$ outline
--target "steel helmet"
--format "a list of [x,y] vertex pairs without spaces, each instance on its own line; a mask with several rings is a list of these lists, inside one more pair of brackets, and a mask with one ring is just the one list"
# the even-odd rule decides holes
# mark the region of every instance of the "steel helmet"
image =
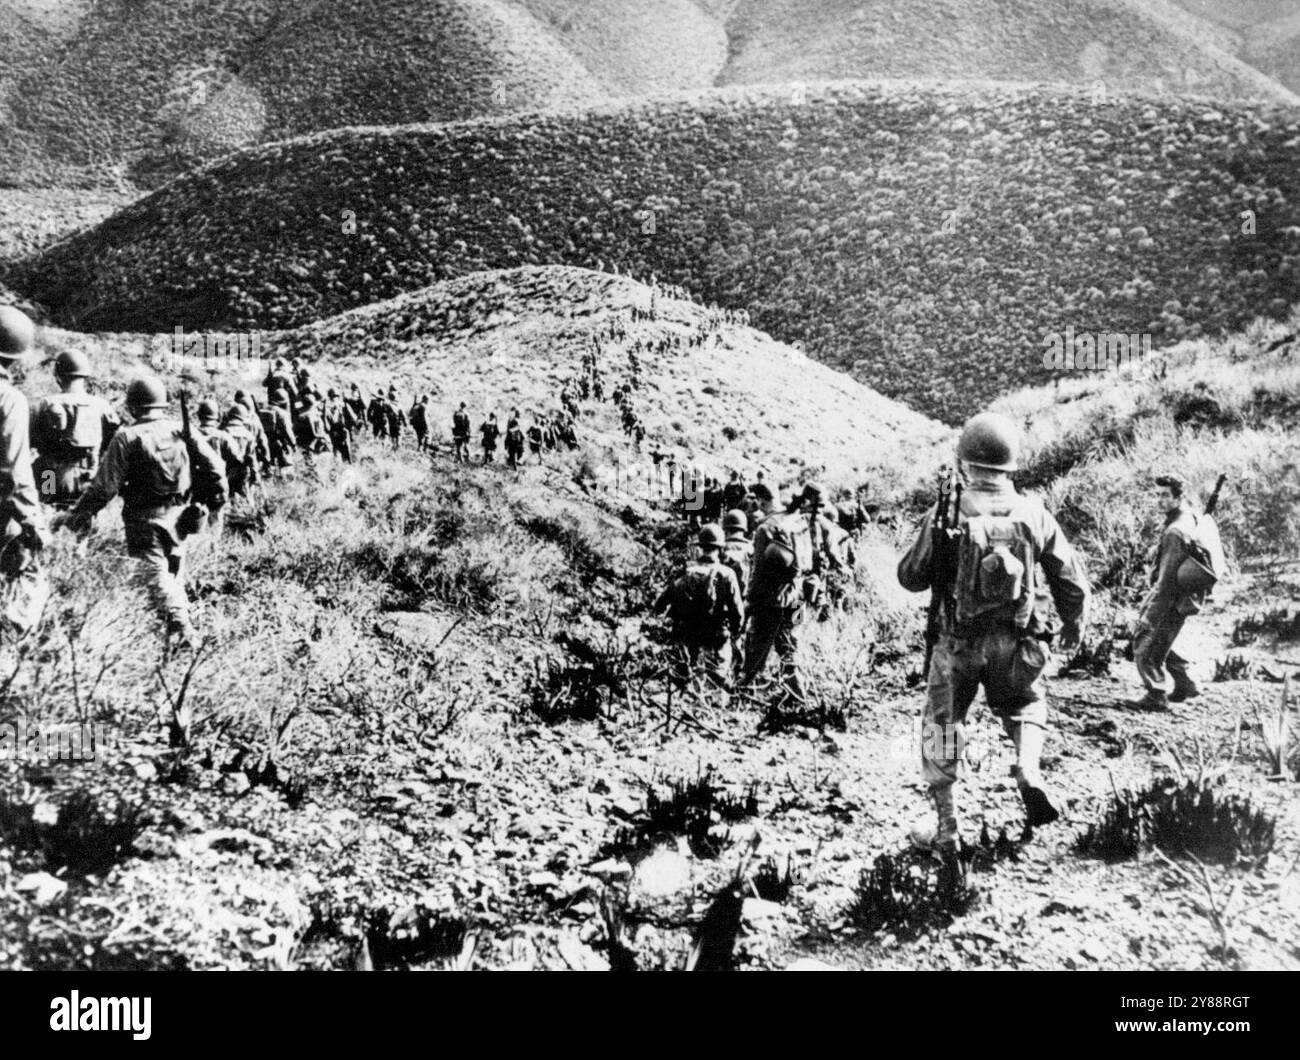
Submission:
[[717,524],[706,524],[699,530],[698,543],[702,549],[721,549],[725,543],[725,535],[721,526]]
[[978,467],[1010,472],[1018,469],[1019,454],[1021,441],[1019,430],[1013,422],[1003,415],[992,413],[982,413],[970,419],[963,428],[957,448],[958,458]]
[[246,423],[247,419],[248,411],[243,404],[239,402],[235,402],[226,415],[226,419],[228,423]]
[[218,414],[217,406],[211,400],[205,399],[200,402],[196,408],[196,415],[200,422],[208,422],[216,419]]
[[155,377],[145,377],[133,381],[127,388],[126,397],[127,404],[130,408],[141,410],[165,408],[167,404],[167,395],[165,385]]
[[0,306],[0,357],[8,359],[16,359],[27,353],[33,346],[35,339],[35,325],[25,313],[11,305]]
[[77,351],[63,351],[57,357],[54,364],[54,372],[56,376],[69,379],[76,378],[87,378],[91,375],[89,358]]
[[824,492],[820,484],[816,482],[807,482],[804,487],[800,498],[803,502],[819,506],[822,504]]
[[728,532],[735,531],[746,531],[748,528],[748,517],[745,512],[739,509],[732,509],[726,513],[723,519],[723,529]]

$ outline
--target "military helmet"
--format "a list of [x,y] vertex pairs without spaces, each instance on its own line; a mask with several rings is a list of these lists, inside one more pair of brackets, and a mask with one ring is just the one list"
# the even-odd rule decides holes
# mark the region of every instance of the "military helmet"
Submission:
[[162,381],[155,377],[150,376],[134,380],[129,384],[126,394],[126,403],[130,408],[140,410],[165,408],[167,404],[167,396],[166,389]]
[[54,372],[56,376],[67,379],[78,378],[88,378],[91,374],[89,358],[77,351],[62,351],[57,357],[54,364]]
[[970,419],[963,428],[957,448],[958,458],[972,465],[989,469],[1009,472],[1017,470],[1021,440],[1019,430],[1013,422],[1003,415],[992,413],[982,413]]
[[240,402],[236,401],[225,416],[228,423],[247,423],[248,409]]
[[33,346],[35,339],[35,326],[28,316],[14,306],[6,305],[0,307],[0,359],[16,359],[26,354]]
[[217,419],[218,411],[216,404],[210,400],[205,399],[200,402],[196,408],[196,416],[202,422],[207,422]]
[[820,484],[816,482],[806,482],[799,499],[805,503],[821,506],[824,495],[824,491]]
[[732,509],[725,514],[723,520],[723,529],[728,532],[735,531],[746,531],[748,528],[748,518],[745,512],[739,509]]
[[700,529],[698,537],[698,545],[704,549],[721,549],[725,543],[725,535],[722,527],[717,524],[706,524]]
[[315,406],[315,400],[311,392],[304,394],[300,400],[300,407],[302,411],[312,410]]

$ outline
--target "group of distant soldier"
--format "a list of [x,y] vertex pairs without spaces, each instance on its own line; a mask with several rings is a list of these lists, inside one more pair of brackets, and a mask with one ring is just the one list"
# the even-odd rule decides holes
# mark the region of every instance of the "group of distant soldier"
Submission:
[[[149,376],[131,381],[126,393],[127,424],[86,387],[91,368],[81,354],[63,351],[53,362],[58,391],[30,404],[16,385],[36,334],[30,319],[12,306],[0,306],[0,568],[6,632],[25,633],[37,622],[49,591],[40,557],[52,527],[85,533],[111,498],[122,497],[126,552],[169,632],[184,646],[197,640],[184,583],[187,540],[218,530],[226,504],[247,499],[263,477],[330,454],[352,463],[356,436],[365,428],[395,448],[409,425],[421,451],[430,447],[427,395],[405,408],[395,389],[322,393],[304,365],[276,360],[264,380],[266,404],[240,390],[226,409],[206,400],[178,423],[161,380]],[[967,713],[981,686],[1016,749],[1015,773],[1030,829],[1056,821],[1060,811],[1042,776],[1040,760],[1048,723],[1044,677],[1050,644],[1068,655],[1078,649],[1086,625],[1090,591],[1081,561],[1041,500],[1017,493],[1010,476],[1019,468],[1020,431],[1004,417],[986,413],[969,420],[959,438],[956,485],[931,509],[896,572],[906,590],[932,592],[921,765],[936,808],[936,825],[914,835],[960,873],[960,819],[953,789],[960,779]],[[806,616],[824,606],[828,579],[855,566],[852,535],[871,517],[861,492],[830,505],[820,484],[808,483],[780,511],[761,473],[747,486],[734,471],[726,483],[685,470],[668,457],[670,493],[675,475],[697,536],[698,556],[658,597],[654,609],[668,614],[684,677],[699,675],[724,690],[747,690],[761,680],[774,650],[779,660],[781,693],[797,702],[807,698],[797,661],[799,630]],[[1165,527],[1151,556],[1153,579],[1134,632],[1134,654],[1146,694],[1134,707],[1158,711],[1200,694],[1174,644],[1187,617],[1198,612],[1214,579],[1203,579],[1202,519],[1184,500],[1182,482],[1164,475],[1153,486]],[[518,409],[509,417],[503,438],[510,467],[562,445],[576,449],[577,401],[566,385],[561,410],[522,429]],[[468,461],[471,422],[462,402],[452,424],[455,457]],[[493,463],[501,433],[493,412],[480,427],[484,463]],[[575,390],[585,396],[599,383],[594,354]]]

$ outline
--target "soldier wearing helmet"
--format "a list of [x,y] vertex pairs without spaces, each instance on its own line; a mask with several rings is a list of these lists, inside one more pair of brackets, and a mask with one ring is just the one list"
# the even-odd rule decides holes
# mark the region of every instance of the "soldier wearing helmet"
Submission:
[[14,378],[21,370],[21,362],[35,344],[35,326],[24,313],[12,306],[0,306],[0,604],[3,608],[0,626],[21,636],[37,624],[49,595],[49,583],[38,556],[47,542],[47,528],[33,472],[29,436],[29,407],[26,399],[14,384]]
[[721,526],[709,524],[700,529],[698,539],[700,557],[658,597],[653,606],[655,612],[667,612],[671,624],[673,640],[683,653],[685,664],[678,672],[679,677],[687,677],[698,669],[720,687],[729,688],[733,669],[731,645],[742,625],[744,609],[740,586],[734,573],[721,559],[726,537]]
[[88,392],[87,381],[91,376],[89,360],[85,355],[74,351],[64,351],[56,358],[53,371],[61,392],[41,399],[32,410],[30,437],[32,447],[36,454],[33,469],[42,500],[55,509],[66,510],[73,506],[92,480],[103,452],[120,424],[118,417],[105,400]]
[[1047,659],[1045,641],[1051,640],[1049,596],[1061,620],[1060,648],[1068,653],[1077,649],[1086,620],[1089,588],[1082,564],[1057,523],[1036,498],[1018,495],[1010,476],[1018,468],[1019,430],[1003,416],[985,413],[970,419],[961,433],[957,454],[964,486],[948,540],[955,556],[949,585],[937,581],[944,576],[935,561],[937,511],[931,511],[896,573],[903,588],[917,593],[928,589],[937,596],[938,635],[930,664],[922,743],[922,769],[937,809],[937,828],[914,830],[914,840],[938,851],[948,873],[962,876],[959,817],[953,790],[961,772],[967,712],[980,688],[1016,748],[1015,774],[1025,808],[1027,828],[1051,823],[1060,815],[1041,777],[1040,760],[1048,719],[1043,677]]
[[753,543],[753,561],[749,589],[750,623],[746,644],[742,684],[752,683],[763,671],[774,648],[780,658],[785,690],[799,701],[805,697],[796,662],[799,627],[805,615],[805,605],[821,606],[823,577],[828,570],[838,569],[843,564],[834,547],[834,528],[822,514],[824,492],[819,484],[811,481],[792,500],[789,512],[771,515],[757,526]]
[[167,415],[167,393],[161,381],[151,376],[133,381],[127,389],[127,408],[134,422],[116,431],[93,481],[70,513],[60,517],[60,523],[81,534],[89,530],[97,513],[114,497],[120,494],[128,555],[137,561],[137,580],[164,621],[169,635],[175,635],[183,646],[193,646],[196,638],[184,582],[187,528],[181,518],[194,496],[206,498],[207,507],[214,512],[225,504],[227,484],[223,463],[199,432],[187,440],[181,425]]

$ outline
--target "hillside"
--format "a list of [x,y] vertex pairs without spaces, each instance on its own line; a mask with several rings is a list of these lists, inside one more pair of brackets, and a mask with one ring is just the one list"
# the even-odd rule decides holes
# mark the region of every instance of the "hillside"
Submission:
[[[0,761],[0,966],[71,969],[440,967],[473,934],[473,968],[606,968],[616,959],[600,903],[614,902],[639,968],[678,968],[710,902],[756,844],[765,899],[745,902],[735,965],[774,969],[806,956],[853,968],[1298,968],[1295,861],[1300,835],[1294,779],[1270,778],[1259,727],[1277,712],[1279,687],[1266,675],[1300,665],[1286,628],[1238,643],[1262,607],[1296,609],[1294,569],[1269,583],[1237,577],[1196,622],[1194,668],[1206,694],[1166,716],[1124,710],[1135,677],[1120,659],[1052,680],[1053,730],[1044,769],[1067,809],[1062,823],[1017,840],[1021,808],[1001,757],[1001,728],[981,707],[969,727],[973,768],[963,797],[970,839],[989,833],[971,873],[988,899],[952,917],[871,927],[861,912],[869,871],[883,854],[907,866],[906,832],[928,809],[916,782],[914,735],[921,694],[906,681],[921,659],[919,610],[881,598],[910,518],[891,504],[900,532],[874,525],[858,542],[862,562],[841,608],[804,625],[802,656],[822,724],[778,723],[762,692],[733,700],[668,690],[662,628],[647,604],[688,553],[688,527],[659,500],[573,480],[615,437],[606,403],[582,404],[582,448],[520,471],[453,465],[440,438],[431,454],[362,439],[358,463],[270,481],[243,531],[193,548],[189,581],[207,643],[197,658],[166,656],[125,575],[119,520],[111,509],[83,544],[59,533],[47,553],[56,592],[44,622],[6,672],[5,718],[101,725],[101,762]],[[829,478],[860,473],[859,453],[883,463],[870,481],[928,479],[952,435],[667,290],[573,269],[521,270],[468,277],[264,340],[270,350],[313,355],[322,384],[436,388],[437,423],[459,399],[542,408],[599,337],[611,383],[630,348],[644,344],[637,404],[720,465],[744,459],[762,443],[718,434],[723,419],[769,416],[764,436],[817,438]],[[1120,789],[1170,778],[1204,752],[1216,797],[1242,796],[1277,826],[1269,854],[1206,866],[1207,887],[1241,893],[1241,912],[1216,931],[1204,911],[1204,893],[1154,856],[1106,858],[1078,847]],[[111,399],[164,336],[91,335],[47,330],[43,350],[79,345],[94,355]],[[728,819],[689,832],[651,815],[649,792],[704,778]],[[1274,330],[1239,335],[1242,383],[1297,397]],[[1142,536],[1154,528],[1137,466],[1103,457],[1069,473],[1108,477]],[[1166,461],[1246,440],[1240,427],[1184,423],[1165,440]],[[177,365],[169,381],[226,399],[261,373],[203,372],[201,364]],[[1124,382],[1153,405],[1178,366]],[[1226,652],[1241,654],[1252,670],[1212,682]],[[1095,579],[1104,580],[1107,556],[1078,534]],[[682,396],[715,385],[722,414]],[[1234,355],[1228,345],[1182,352],[1188,361]],[[26,379],[32,395],[53,385],[44,366]],[[852,433],[830,433],[828,419],[857,415]],[[1023,409],[1047,406],[1051,390],[1019,398]],[[753,379],[757,357],[773,364],[767,384]]]
[[[924,411],[955,420],[995,394],[1049,376],[1042,363],[1046,337],[1063,331],[1149,333],[1155,345],[1287,312],[1300,275],[1300,111],[1218,108],[1188,101],[1112,100],[1099,107],[1085,94],[991,88],[855,85],[822,86],[800,104],[780,90],[751,90],[578,113],[443,126],[342,130],[237,154],[160,190],[0,278],[48,308],[57,322],[83,329],[292,327],[467,272],[549,262],[609,269],[680,285],[699,300],[751,311],[754,325]],[[1244,209],[1254,211],[1255,232],[1245,232]]]
[[35,181],[67,179],[81,170],[124,171],[145,184],[238,147],[345,124],[441,121],[598,99],[604,95],[593,80],[529,13],[501,0],[334,0],[304,4],[287,0],[112,0],[90,6],[72,28],[56,33],[20,8],[0,15],[1,33],[15,36],[37,55],[4,78],[10,120],[0,132],[1,180]]
[[1300,92],[1300,12],[1290,0],[1175,0],[1187,11],[1220,28],[1228,48],[1241,58],[1294,92]]
[[1101,81],[1109,92],[1164,91],[1201,95],[1217,100],[1260,100],[1297,102],[1296,95],[1220,48],[1178,9],[1149,0],[934,0],[925,4],[885,3],[865,5],[852,0],[742,0],[727,23],[731,54],[720,83],[765,83],[867,78],[982,80],[1088,85]]
[[[0,10],[0,41],[7,57],[0,84],[0,181],[28,186],[135,183],[149,187],[234,149],[347,125],[385,125],[456,120],[725,85],[860,78],[1032,82],[1089,87],[1101,81],[1112,95],[1136,91],[1191,93],[1222,101],[1261,100],[1295,102],[1300,98],[1229,52],[1234,40],[1162,0],[942,0],[932,3],[769,0],[657,0],[652,4],[629,0],[314,0],[15,0]],[[1246,50],[1270,71],[1284,69],[1292,35],[1279,23]]]

